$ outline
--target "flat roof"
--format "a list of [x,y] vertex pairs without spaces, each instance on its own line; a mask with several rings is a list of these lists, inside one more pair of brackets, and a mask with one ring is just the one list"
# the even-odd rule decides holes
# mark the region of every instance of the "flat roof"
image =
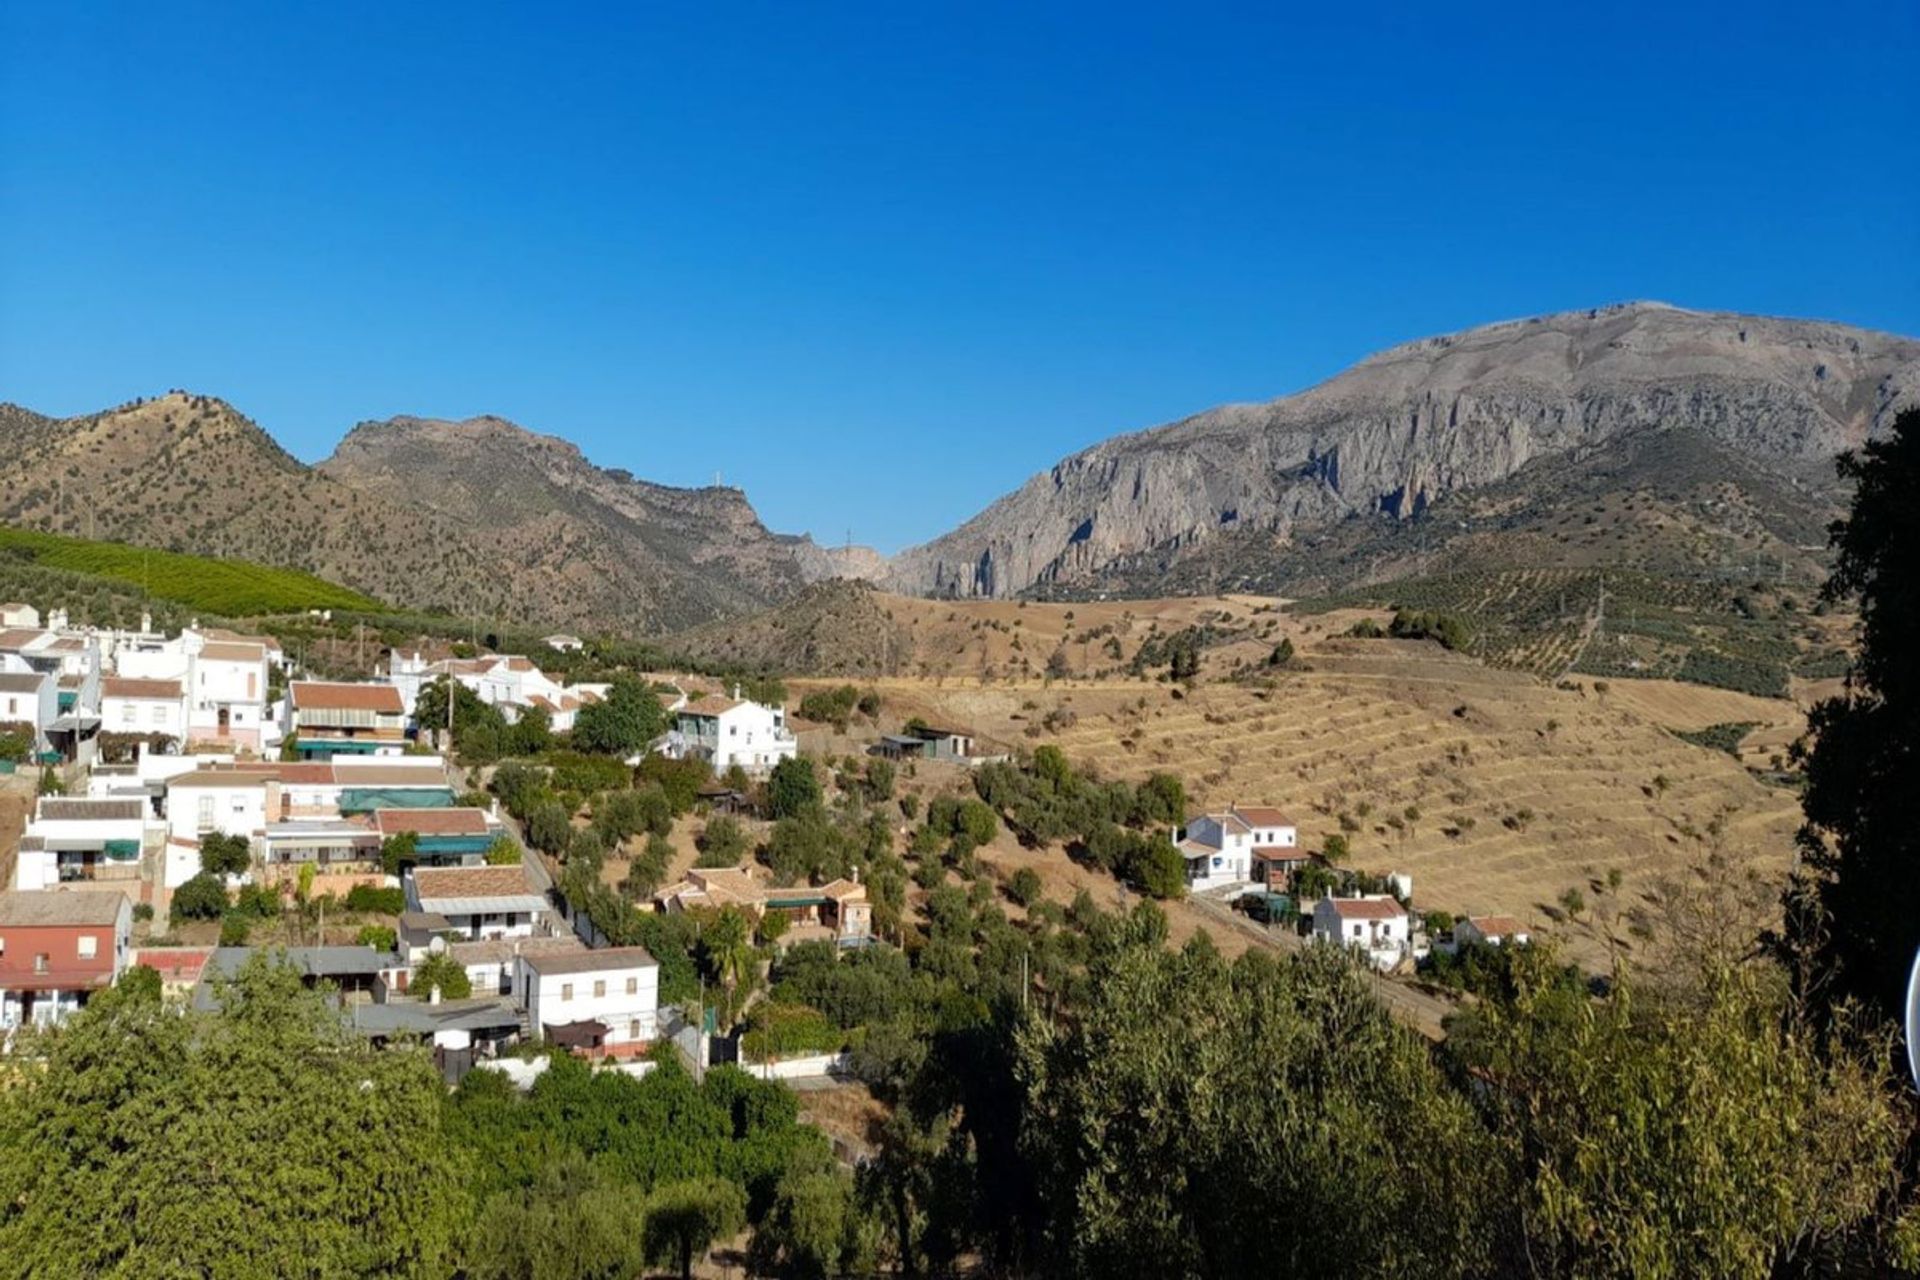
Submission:
[[645,948],[636,946],[561,952],[555,954],[523,953],[520,958],[541,975],[556,975],[657,966],[657,962]]

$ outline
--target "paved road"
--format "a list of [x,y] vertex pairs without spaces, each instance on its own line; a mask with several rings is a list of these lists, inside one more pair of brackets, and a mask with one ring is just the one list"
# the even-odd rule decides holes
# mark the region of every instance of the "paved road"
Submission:
[[[1377,995],[1392,1013],[1427,1037],[1436,1041],[1444,1038],[1443,1020],[1455,1007],[1452,1003],[1413,988],[1387,975],[1375,975],[1374,986]],[[1270,930],[1220,900],[1203,896],[1188,898],[1189,904],[1213,921],[1238,931],[1254,943],[1270,950],[1289,952],[1297,951],[1310,944],[1308,940],[1287,929]]]

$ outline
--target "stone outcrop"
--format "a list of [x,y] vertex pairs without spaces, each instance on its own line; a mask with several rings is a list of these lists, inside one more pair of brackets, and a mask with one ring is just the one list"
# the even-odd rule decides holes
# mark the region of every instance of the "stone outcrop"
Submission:
[[1920,398],[1920,342],[1835,324],[1681,310],[1658,304],[1638,303],[1488,326],[1392,348],[1307,391],[1263,404],[1225,406],[1167,426],[1111,439],[1062,461],[942,538],[895,556],[882,582],[892,590],[928,595],[1009,596],[1040,584],[1071,584],[1126,556],[1197,546],[1227,531],[1259,529],[1284,537],[1356,515],[1388,520],[1412,518],[1441,495],[1503,481],[1537,458],[1573,456],[1635,430],[1699,431],[1755,460],[1799,464],[1829,456],[1885,428],[1897,408]]

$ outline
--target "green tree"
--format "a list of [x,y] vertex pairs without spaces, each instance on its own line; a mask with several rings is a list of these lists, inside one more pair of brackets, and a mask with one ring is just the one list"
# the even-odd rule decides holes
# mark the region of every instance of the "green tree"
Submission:
[[715,1177],[679,1180],[657,1188],[647,1198],[645,1210],[644,1251],[648,1262],[674,1266],[685,1280],[691,1280],[694,1264],[716,1242],[731,1238],[746,1226],[746,1204],[738,1185]]
[[1023,907],[1029,907],[1042,896],[1043,884],[1040,875],[1031,867],[1022,867],[1014,872],[1008,883],[1008,895],[1015,902]]
[[770,1210],[756,1227],[748,1256],[755,1273],[802,1280],[818,1280],[862,1268],[870,1252],[870,1243],[854,1199],[852,1182],[826,1159],[798,1163],[778,1180]]
[[226,912],[229,902],[226,887],[216,878],[203,872],[182,883],[174,892],[170,907],[170,915],[175,921],[218,918]]
[[437,989],[444,999],[466,999],[472,996],[472,988],[470,978],[464,966],[443,951],[429,955],[415,967],[409,990],[423,999]]
[[822,790],[811,759],[804,756],[795,756],[783,760],[775,765],[768,783],[768,806],[770,812],[775,819],[799,816],[819,810],[823,799]]
[[200,865],[203,873],[219,877],[245,874],[251,865],[251,843],[246,836],[209,832],[202,835],[200,843]]
[[571,738],[574,748],[587,753],[624,756],[640,753],[666,729],[666,715],[657,696],[645,683],[632,676],[622,675],[615,678],[606,696],[600,701],[588,704],[577,712]]
[[404,869],[419,862],[417,833],[410,831],[401,831],[384,839],[381,844],[381,864],[384,874],[396,876],[401,875]]
[[[1369,979],[1346,957],[1320,947],[1278,962],[1258,952],[1230,965],[1208,946],[1173,952],[1135,942],[1095,961],[1075,1018],[1063,1025],[1036,1018],[1018,1032],[1023,1167],[1037,1180],[1029,1211],[1040,1214],[1041,1273],[1067,1276],[1472,1275],[1491,1271],[1486,1216],[1499,1201],[1501,1164],[1497,1148],[1463,1098],[1451,1091],[1424,1044],[1393,1021],[1370,992]],[[1248,1220],[1288,1225],[1284,1230],[1238,1230]]]
[[1675,991],[1653,992],[1619,971],[1611,997],[1593,1001],[1559,983],[1524,982],[1507,996],[1476,1005],[1448,1044],[1486,1088],[1475,1091],[1523,1183],[1510,1205],[1509,1237],[1522,1240],[1531,1272],[1549,1275],[1664,1277],[1831,1274],[1844,1270],[1825,1249],[1867,1222],[1894,1190],[1895,1156],[1908,1122],[1895,1113],[1882,1044],[1859,1053],[1838,1039],[1825,1048],[1788,1009],[1781,973],[1768,966],[1729,967],[1716,961]]
[[509,835],[503,834],[491,843],[485,853],[486,865],[496,866],[519,865],[523,862],[524,852],[518,841]]
[[641,1232],[635,1228],[645,1199],[637,1186],[619,1181],[577,1152],[567,1153],[542,1171],[534,1185],[493,1194],[483,1205],[469,1246],[466,1273],[473,1280],[622,1280],[636,1274],[646,1259]]
[[101,998],[42,1045],[46,1067],[10,1080],[0,1131],[0,1272],[49,1280],[99,1276],[190,1275],[225,1280],[271,1275],[330,1277],[441,1277],[453,1270],[452,1245],[461,1214],[458,1163],[441,1130],[444,1087],[422,1049],[378,1049],[346,1030],[337,1013],[290,968],[257,955],[219,995],[221,1013],[164,1008],[156,1001]]
[[1789,892],[1788,934],[1799,957],[1803,993],[1825,1004],[1848,996],[1864,1000],[1889,1018],[1901,1018],[1907,977],[1920,937],[1920,763],[1920,606],[1920,515],[1911,498],[1920,482],[1920,409],[1907,409],[1895,419],[1891,433],[1841,457],[1840,474],[1855,485],[1850,513],[1831,530],[1837,561],[1821,597],[1827,601],[1858,599],[1861,639],[1844,692],[1815,706],[1808,719],[1808,736],[1794,751],[1807,776],[1802,798],[1806,821],[1799,841],[1803,867]]
[[716,815],[709,818],[696,842],[699,852],[696,867],[722,867],[738,865],[746,856],[750,846],[746,833],[737,819],[727,815]]

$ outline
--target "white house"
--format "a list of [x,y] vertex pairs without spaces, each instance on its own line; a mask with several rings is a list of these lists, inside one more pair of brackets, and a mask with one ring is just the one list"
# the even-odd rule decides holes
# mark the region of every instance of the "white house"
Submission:
[[1312,935],[1315,940],[1360,950],[1376,969],[1389,970],[1411,953],[1411,920],[1405,907],[1388,895],[1374,894],[1348,898],[1328,897],[1316,903],[1312,918]]
[[416,867],[406,879],[406,898],[409,911],[444,921],[444,927],[435,927],[430,920],[420,922],[435,933],[454,932],[471,941],[526,938],[546,931],[551,908],[546,898],[533,884],[524,865],[460,867]]
[[8,602],[0,605],[0,627],[15,628],[38,629],[41,624],[40,612],[32,605],[22,602]]
[[149,841],[157,845],[164,835],[144,797],[105,799],[41,796],[20,840],[13,887],[22,890],[52,889],[64,885],[113,887],[138,892],[141,856]]
[[49,733],[58,715],[57,677],[48,671],[0,670],[0,723],[20,726],[32,735],[34,751],[49,750]]
[[557,633],[543,638],[543,642],[550,648],[557,652],[576,652],[584,649],[584,643],[579,637],[565,633]]
[[1190,891],[1202,891],[1245,884],[1253,879],[1256,854],[1265,859],[1278,852],[1288,856],[1298,848],[1297,828],[1277,810],[1271,808],[1231,805],[1224,811],[1205,813],[1190,819],[1185,828],[1176,834],[1176,845],[1187,865],[1187,880]]
[[[158,643],[129,646],[116,655],[116,673],[119,677],[145,681],[177,681],[185,696],[185,735],[188,742],[205,742],[238,749],[260,752],[274,736],[269,721],[268,678],[270,659],[268,646],[255,641],[217,640],[190,626],[178,636]],[[111,730],[118,727],[110,720],[106,726]]]
[[1510,942],[1520,946],[1530,943],[1530,930],[1515,917],[1499,915],[1490,916],[1469,917],[1456,921],[1453,931],[1453,940],[1456,947],[1477,943],[1499,946]]
[[514,994],[527,1011],[533,1035],[579,1051],[628,1056],[642,1051],[656,1036],[658,1007],[658,964],[643,947],[620,947],[571,952],[524,952],[516,958]]
[[[396,651],[391,658],[388,678],[401,695],[408,716],[413,718],[419,694],[423,688],[451,675],[486,704],[498,708],[509,723],[514,723],[525,710],[539,706],[549,714],[554,731],[571,731],[578,709],[604,696],[607,685],[567,686],[552,678],[526,657],[514,655],[489,655],[468,659],[446,659],[429,663],[417,652],[409,655]],[[422,724],[421,729],[441,727]]]
[[294,749],[301,758],[325,761],[341,755],[401,756],[406,750],[406,711],[398,689],[386,684],[297,681],[290,684],[284,707],[283,733],[294,738]]
[[674,709],[676,727],[653,745],[655,750],[671,758],[695,758],[707,760],[716,772],[724,772],[737,764],[749,774],[765,774],[782,761],[798,755],[798,739],[787,726],[784,708],[741,699],[736,688],[734,697],[711,694],[686,702]]
[[263,837],[271,813],[278,815],[280,782],[271,772],[240,769],[203,769],[173,777],[168,783],[166,802],[166,848],[162,881],[167,890],[175,889],[200,871],[200,837],[213,832],[256,841]]
[[160,735],[182,745],[186,740],[187,710],[183,683],[177,679],[108,676],[102,682],[101,706],[102,730],[108,733],[128,735]]

